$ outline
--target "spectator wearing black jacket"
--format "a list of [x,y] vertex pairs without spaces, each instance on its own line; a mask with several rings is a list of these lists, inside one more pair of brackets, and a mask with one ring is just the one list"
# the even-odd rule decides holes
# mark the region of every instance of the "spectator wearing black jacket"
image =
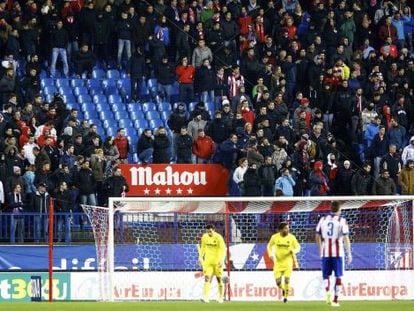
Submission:
[[150,129],[145,129],[143,133],[141,135],[137,143],[137,151],[139,160],[144,164],[150,164],[153,162],[154,142],[154,138]]
[[121,197],[123,193],[125,193],[129,192],[129,187],[127,182],[124,176],[122,175],[121,168],[117,166],[113,169],[113,173],[112,176],[108,177],[105,182],[105,188],[107,189],[107,193],[108,197]]
[[80,51],[76,52],[73,57],[73,62],[75,67],[75,71],[78,76],[80,77],[85,71],[90,77],[95,61],[95,56],[87,44],[83,44],[81,47]]
[[11,191],[8,196],[8,201],[9,207],[14,216],[13,219],[14,221],[12,231],[12,235],[9,240],[14,243],[17,230],[18,238],[18,242],[23,244],[24,240],[24,219],[23,215],[24,209],[24,199],[22,190],[22,186],[20,184],[16,184]]
[[215,80],[215,73],[210,64],[210,59],[204,59],[202,64],[196,71],[196,77],[195,81],[196,85],[195,85],[201,95],[201,101],[205,102],[214,102],[215,98],[214,96]]
[[118,21],[116,27],[117,37],[118,41],[118,45],[117,58],[118,68],[121,68],[122,64],[122,58],[124,49],[126,53],[128,62],[131,57],[132,32],[133,28],[128,18],[128,12],[121,12],[121,20]]
[[106,66],[110,58],[110,48],[111,50],[110,44],[111,32],[113,31],[111,28],[111,22],[110,18],[103,13],[99,12],[96,19],[94,27],[94,37],[93,35],[94,43],[94,50],[96,54],[98,60],[103,62]]
[[94,26],[96,22],[96,10],[94,7],[94,1],[92,0],[87,0],[85,5],[81,10],[79,14],[79,21],[81,36],[80,35],[81,42],[86,42],[90,44],[92,43],[92,40],[94,32]]
[[63,71],[65,76],[68,76],[69,69],[68,64],[67,52],[66,48],[69,41],[69,36],[67,30],[63,28],[63,23],[61,20],[57,22],[56,29],[52,34],[51,40],[52,48],[52,56],[51,67],[50,71],[52,76],[55,76],[56,70],[56,63],[59,55],[63,64]]
[[[63,241],[70,242],[71,238],[70,229],[71,215],[68,213],[72,213],[73,203],[71,191],[68,189],[68,185],[65,181],[61,181],[58,185],[59,185],[55,192],[54,199],[54,212],[59,214],[56,215],[58,233],[58,237],[57,241],[59,242]],[[63,213],[60,216],[59,213]]]
[[171,149],[172,157],[172,161],[176,160],[177,151],[176,150],[176,140],[180,134],[181,128],[185,126],[187,124],[186,119],[187,119],[186,114],[185,107],[183,103],[179,103],[176,109],[171,113],[170,117],[167,122],[168,126],[172,130],[173,134],[172,141],[172,151]]
[[135,52],[129,61],[128,66],[130,75],[131,91],[132,99],[135,101],[139,101],[140,99],[141,88],[142,80],[145,75],[145,59],[140,47],[137,47]]
[[243,178],[244,182],[244,196],[260,196],[262,195],[261,186],[261,182],[257,169],[256,164],[251,164],[245,173]]
[[266,156],[264,165],[261,166],[258,171],[258,172],[261,182],[263,196],[273,196],[274,194],[274,184],[277,177],[278,176],[277,169],[276,165],[272,164],[272,157],[270,156]]
[[154,136],[154,141],[153,162],[154,164],[159,163],[169,163],[170,161],[170,151],[171,143],[166,131],[166,129],[162,126],[157,129],[157,130]]
[[44,241],[48,241],[48,223],[49,223],[48,219],[50,199],[50,195],[46,190],[46,183],[41,183],[37,185],[37,190],[35,194],[32,198],[31,207],[33,212],[38,214],[34,218],[34,240],[37,244],[41,239]]
[[190,26],[189,24],[185,24],[183,29],[177,33],[177,35],[175,45],[177,48],[178,55],[178,59],[183,59],[181,58],[187,57],[189,60],[191,57],[191,45],[190,47],[191,42],[191,38],[189,34]]
[[186,125],[181,128],[180,134],[177,138],[176,141],[177,159],[176,163],[179,164],[191,164],[192,162],[192,149],[193,141],[192,137],[188,134]]
[[96,181],[92,170],[90,167],[90,160],[86,160],[82,163],[82,167],[76,175],[75,180],[75,185],[79,190],[80,200],[81,204],[96,205]]
[[367,162],[363,164],[363,168],[353,175],[352,180],[351,178],[352,194],[355,195],[370,195],[372,191],[372,187],[374,182],[374,178],[370,175],[371,169],[371,165]]
[[162,58],[160,63],[154,63],[155,72],[155,76],[157,80],[158,84],[158,90],[157,88],[158,93],[162,98],[168,102],[170,102],[171,98],[171,92],[172,86],[175,76],[175,68],[168,61],[168,56],[164,55]]
[[225,141],[228,137],[229,133],[229,129],[230,130],[225,122],[222,118],[222,112],[218,110],[218,111],[215,112],[215,118],[207,124],[206,129],[206,134],[211,137],[216,144],[220,144]]

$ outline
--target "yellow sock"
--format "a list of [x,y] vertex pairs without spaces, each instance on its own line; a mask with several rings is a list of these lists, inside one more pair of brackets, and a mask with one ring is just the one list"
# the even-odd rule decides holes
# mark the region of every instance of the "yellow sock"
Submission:
[[218,284],[219,296],[219,298],[223,298],[224,294],[224,285],[222,282]]
[[204,297],[205,299],[209,299],[210,295],[210,282],[205,282],[204,285]]
[[289,284],[285,284],[284,287],[285,293],[285,297],[286,299],[289,295],[289,291],[290,287]]

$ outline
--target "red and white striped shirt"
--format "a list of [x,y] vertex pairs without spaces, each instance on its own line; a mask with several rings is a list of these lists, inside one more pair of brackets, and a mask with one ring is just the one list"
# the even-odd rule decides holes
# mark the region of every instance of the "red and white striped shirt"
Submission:
[[345,219],[338,215],[329,215],[321,218],[316,228],[316,234],[320,234],[322,241],[322,250],[321,257],[344,257],[344,250],[343,237],[349,234],[349,228],[347,223]]

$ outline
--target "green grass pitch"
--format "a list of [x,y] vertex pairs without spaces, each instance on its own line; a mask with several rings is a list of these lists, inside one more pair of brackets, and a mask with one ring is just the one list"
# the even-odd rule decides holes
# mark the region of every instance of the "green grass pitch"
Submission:
[[323,302],[288,302],[286,305],[279,301],[277,302],[226,302],[222,304],[215,302],[206,303],[190,301],[192,302],[118,302],[114,303],[92,302],[59,302],[49,303],[45,302],[37,303],[0,303],[0,310],[15,311],[26,310],[35,311],[46,311],[50,310],[57,311],[69,311],[73,310],[80,311],[99,311],[103,310],[126,311],[143,311],[148,310],[153,311],[213,311],[217,310],[240,311],[249,311],[256,310],[260,311],[289,310],[319,311],[337,309],[335,310],[369,311],[382,311],[386,310],[399,311],[410,311],[414,310],[414,301],[343,301],[340,308],[333,308],[327,305]]

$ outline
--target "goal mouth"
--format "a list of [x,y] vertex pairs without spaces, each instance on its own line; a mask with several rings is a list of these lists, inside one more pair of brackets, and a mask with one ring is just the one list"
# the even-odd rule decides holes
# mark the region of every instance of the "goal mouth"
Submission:
[[[265,246],[281,222],[288,222],[290,230],[302,245],[302,251],[296,255],[301,270],[293,273],[309,274],[320,268],[320,258],[314,241],[316,225],[322,216],[329,214],[332,201],[342,201],[342,216],[348,221],[354,259],[352,264],[345,266],[358,276],[359,271],[368,277],[367,271],[402,272],[413,269],[413,196],[377,196],[373,197],[287,197],[253,198],[209,197],[167,198],[163,197],[143,198],[138,197],[109,198],[109,208],[82,205],[90,220],[96,244],[98,281],[100,291],[98,300],[151,300],[156,299],[189,300],[199,299],[199,287],[204,280],[199,263],[198,245],[207,225],[212,224],[225,239],[227,249],[223,284],[227,279],[226,288],[240,299],[237,289],[247,280],[259,288],[275,285],[270,271],[273,267]],[[166,295],[160,298],[145,293],[138,297],[127,296],[136,289],[137,283],[141,287],[158,290]],[[270,276],[271,283],[261,283],[266,275]],[[168,294],[163,292],[163,288],[171,289]],[[390,274],[400,278],[401,273]]]

